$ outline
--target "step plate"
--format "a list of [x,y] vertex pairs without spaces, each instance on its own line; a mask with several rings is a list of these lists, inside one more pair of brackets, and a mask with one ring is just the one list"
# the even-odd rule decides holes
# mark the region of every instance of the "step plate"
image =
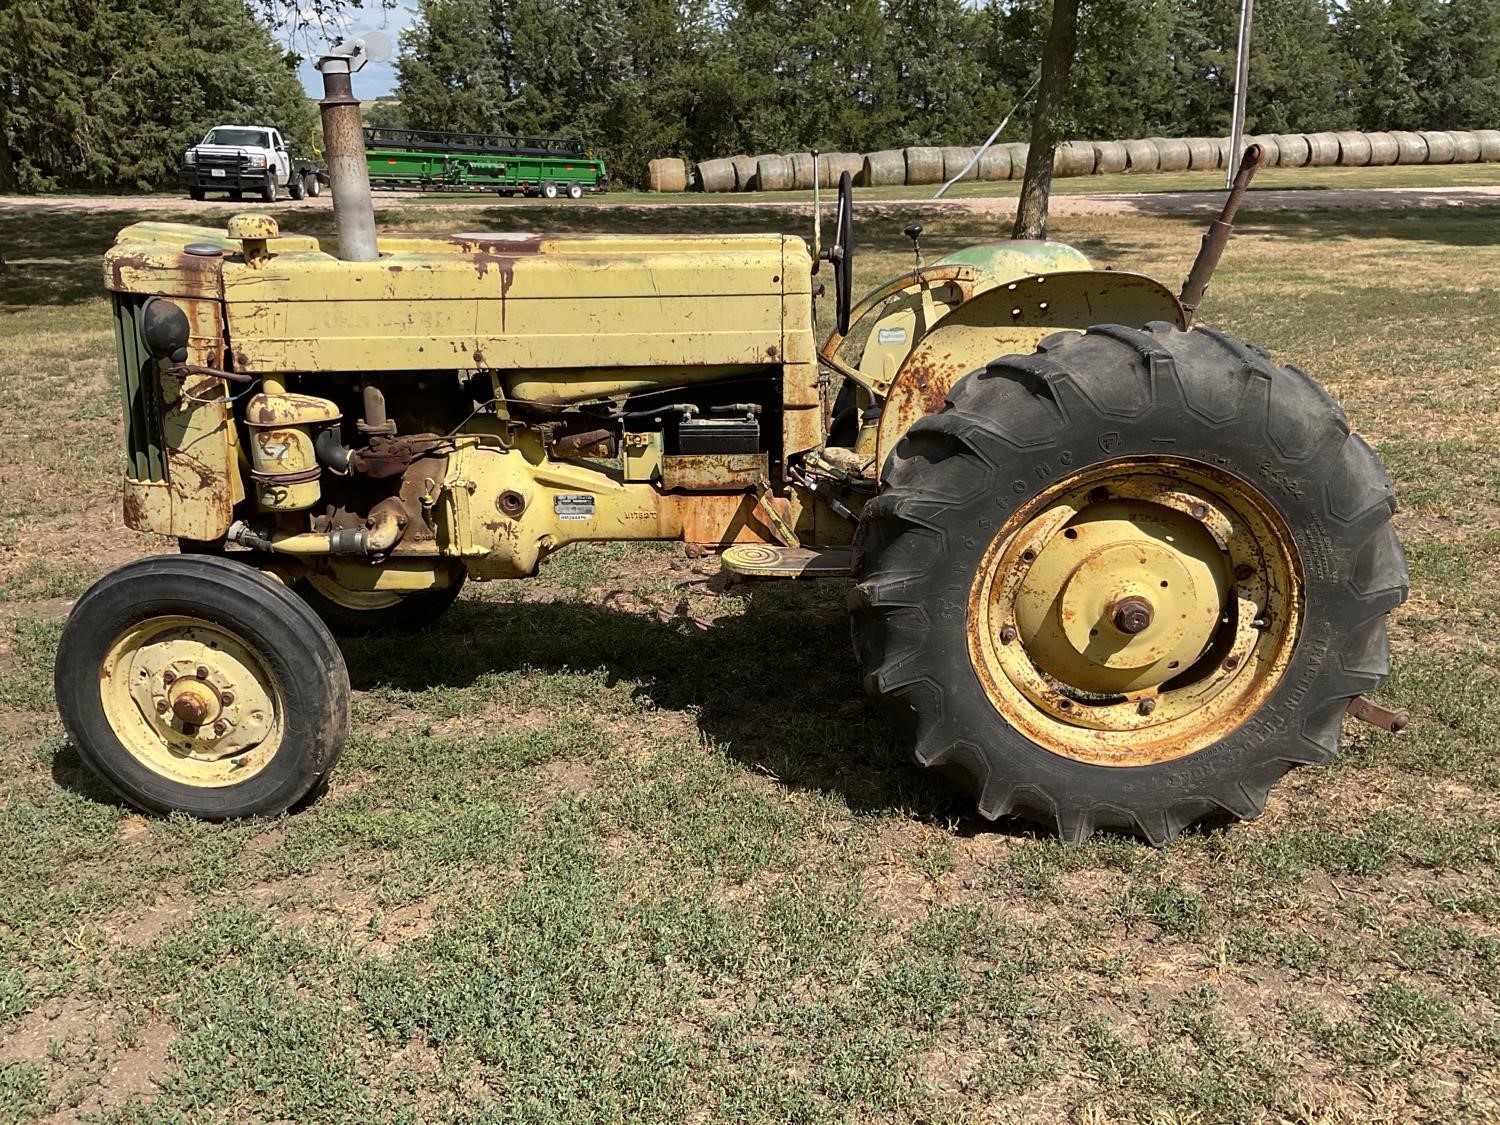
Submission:
[[759,544],[736,544],[726,549],[720,557],[724,570],[735,577],[765,579],[774,578],[805,579],[849,576],[852,565],[852,547],[838,547],[819,549],[793,548]]

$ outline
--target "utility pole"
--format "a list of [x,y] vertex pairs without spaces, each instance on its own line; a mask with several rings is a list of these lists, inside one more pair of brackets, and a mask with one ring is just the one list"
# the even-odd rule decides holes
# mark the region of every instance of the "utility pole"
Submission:
[[1242,0],[1236,59],[1236,69],[1233,96],[1233,112],[1229,158],[1226,162],[1226,187],[1232,187],[1242,154],[1248,85],[1249,62],[1253,13],[1253,0]]

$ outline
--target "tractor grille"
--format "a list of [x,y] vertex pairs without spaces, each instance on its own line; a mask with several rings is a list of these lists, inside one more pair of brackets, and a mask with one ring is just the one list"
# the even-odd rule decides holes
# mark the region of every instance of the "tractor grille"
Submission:
[[158,481],[167,480],[167,472],[156,363],[147,351],[141,332],[141,311],[146,299],[135,295],[112,294],[113,308],[124,408],[124,442],[128,474],[132,479]]

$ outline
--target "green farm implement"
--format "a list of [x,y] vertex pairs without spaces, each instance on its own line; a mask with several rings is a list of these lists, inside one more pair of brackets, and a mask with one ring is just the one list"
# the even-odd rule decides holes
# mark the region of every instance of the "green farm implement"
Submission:
[[413,130],[374,127],[363,130],[370,183],[376,189],[407,190],[492,190],[502,195],[581,198],[585,192],[602,192],[609,186],[605,162],[589,154],[579,140]]

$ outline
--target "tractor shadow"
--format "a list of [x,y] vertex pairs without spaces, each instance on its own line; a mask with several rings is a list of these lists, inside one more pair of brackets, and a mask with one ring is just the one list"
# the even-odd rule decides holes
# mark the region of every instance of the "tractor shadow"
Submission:
[[604,670],[610,684],[628,684],[634,698],[650,708],[691,713],[704,738],[719,752],[785,786],[836,795],[854,812],[896,812],[967,836],[997,831],[1029,837],[1040,831],[1022,820],[992,823],[976,816],[973,798],[948,779],[916,768],[898,743],[890,726],[863,692],[849,637],[844,582],[737,586],[749,603],[745,612],[706,625],[690,616],[685,596],[673,613],[615,608],[608,592],[596,603],[534,601],[500,604],[464,599],[437,625],[394,646],[372,638],[345,644],[345,657],[356,690],[419,692],[435,689],[467,689],[493,673]]

